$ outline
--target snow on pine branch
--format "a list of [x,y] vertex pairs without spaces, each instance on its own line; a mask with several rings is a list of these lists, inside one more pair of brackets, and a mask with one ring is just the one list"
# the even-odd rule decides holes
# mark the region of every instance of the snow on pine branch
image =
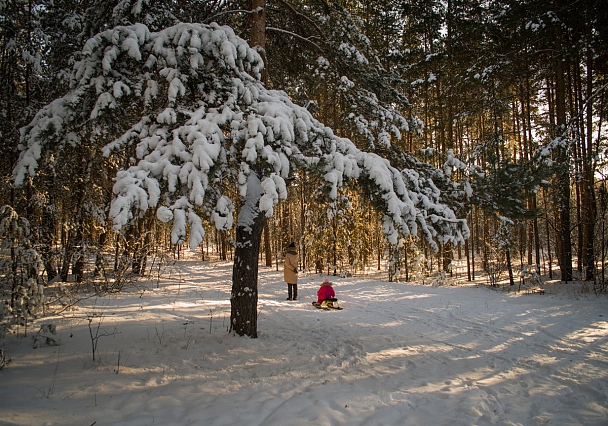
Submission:
[[[155,209],[159,220],[173,223],[172,242],[180,245],[189,234],[189,244],[192,249],[201,244],[204,234],[201,213],[219,229],[232,228],[235,204],[251,206],[252,196],[262,214],[270,217],[278,201],[287,197],[285,180],[298,168],[324,177],[330,197],[336,198],[341,187],[351,181],[362,179],[371,186],[384,211],[384,230],[392,243],[396,243],[399,235],[417,234],[419,228],[429,240],[461,242],[468,231],[463,220],[456,219],[451,209],[440,203],[436,188],[421,195],[419,189],[429,187],[429,182],[415,179],[411,173],[394,168],[387,159],[360,150],[349,140],[335,135],[304,108],[294,104],[284,92],[267,90],[259,79],[263,62],[259,55],[228,27],[182,23],[154,33],[141,24],[104,31],[88,41],[82,52],[82,59],[74,66],[71,91],[41,110],[32,122],[22,130],[20,160],[14,172],[16,184],[22,184],[27,176],[34,176],[43,155],[69,155],[71,151],[63,149],[68,140],[70,145],[97,143],[102,155],[132,156],[129,166],[116,174],[110,213],[115,230],[122,229],[150,209]],[[255,211],[248,215],[242,209],[238,219],[240,227],[251,225]],[[111,138],[87,137],[107,133]],[[229,195],[238,194],[238,199],[231,199]]]

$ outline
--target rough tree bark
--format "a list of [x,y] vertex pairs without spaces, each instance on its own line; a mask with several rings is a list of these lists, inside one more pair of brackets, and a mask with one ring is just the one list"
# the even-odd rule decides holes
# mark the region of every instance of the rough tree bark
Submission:
[[257,338],[257,313],[258,291],[258,258],[263,230],[267,219],[263,212],[259,211],[259,201],[262,193],[258,178],[253,173],[249,177],[248,193],[237,219],[235,252],[232,277],[231,310],[231,325],[230,330],[241,336],[248,336],[252,338]]

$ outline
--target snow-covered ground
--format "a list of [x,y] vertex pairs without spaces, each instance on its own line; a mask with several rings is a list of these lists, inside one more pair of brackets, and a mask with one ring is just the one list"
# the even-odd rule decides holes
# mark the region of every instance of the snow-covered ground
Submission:
[[[547,287],[546,294],[519,294],[495,291],[473,285],[448,287],[382,282],[370,276],[333,279],[343,311],[320,311],[310,305],[323,276],[304,276],[299,287],[300,301],[286,301],[286,286],[282,281],[282,272],[267,268],[260,268],[259,339],[236,337],[228,334],[231,264],[180,262],[176,271],[119,294],[83,300],[76,309],[57,317],[47,317],[30,326],[28,338],[9,336],[0,341],[0,346],[13,361],[0,371],[0,424],[5,425],[350,425],[608,425],[608,298],[581,291],[581,283]],[[42,345],[34,350],[32,336],[42,323],[56,324],[58,346]]]

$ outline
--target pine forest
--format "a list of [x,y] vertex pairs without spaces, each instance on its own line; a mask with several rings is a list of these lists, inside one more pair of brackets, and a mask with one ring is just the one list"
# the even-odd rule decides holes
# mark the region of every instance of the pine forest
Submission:
[[518,285],[522,277],[540,274],[562,282],[586,281],[596,293],[607,292],[608,146],[608,11],[603,0],[396,0],[0,0],[0,148],[2,153],[0,191],[0,289],[3,327],[27,322],[68,291],[118,292],[136,277],[153,276],[184,256],[232,262],[231,330],[239,335],[257,337],[257,265],[281,269],[286,247],[293,241],[300,252],[300,270],[331,275],[382,273],[387,281],[477,280],[489,285]]

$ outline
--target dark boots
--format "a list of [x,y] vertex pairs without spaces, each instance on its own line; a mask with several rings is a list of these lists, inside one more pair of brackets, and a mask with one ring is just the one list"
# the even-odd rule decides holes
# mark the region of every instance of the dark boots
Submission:
[[288,296],[287,300],[297,300],[297,284],[288,284]]

